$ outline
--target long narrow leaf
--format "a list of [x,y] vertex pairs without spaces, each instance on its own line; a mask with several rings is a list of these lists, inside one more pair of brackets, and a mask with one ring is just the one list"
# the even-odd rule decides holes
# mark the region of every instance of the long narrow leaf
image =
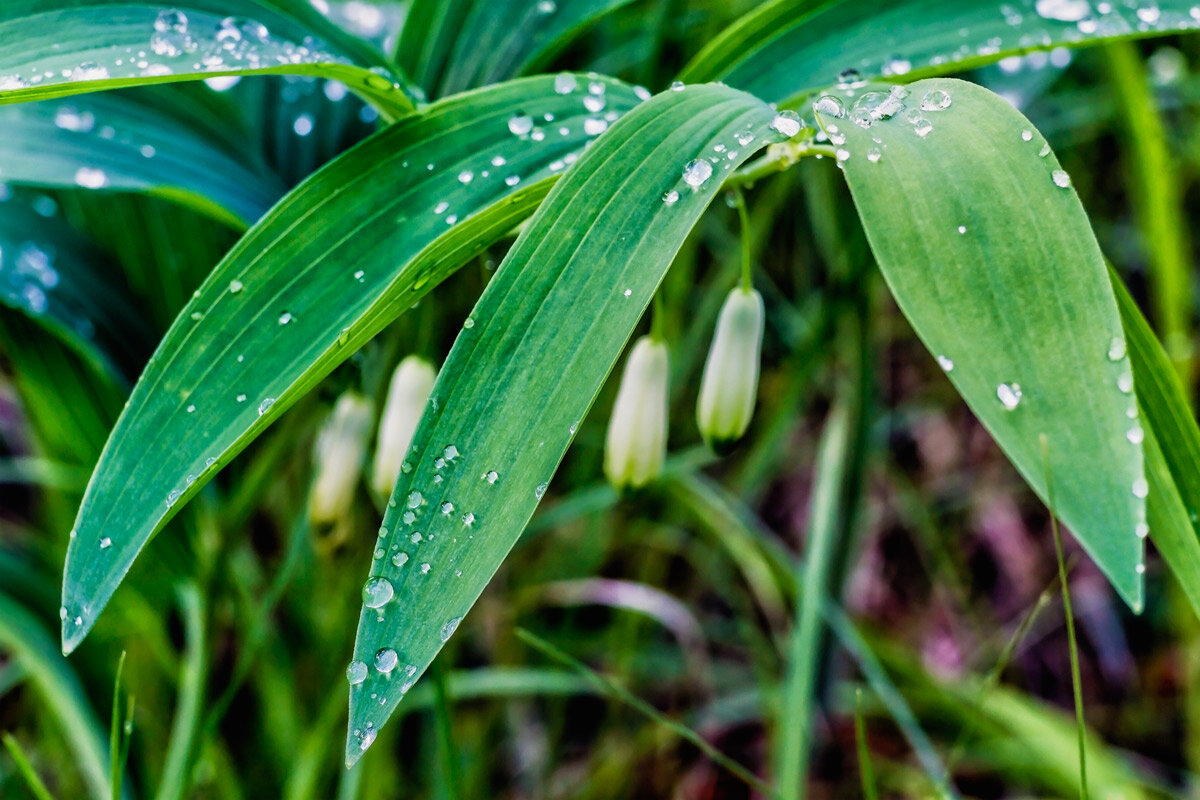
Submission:
[[1080,47],[1119,39],[1168,35],[1198,27],[1200,18],[1193,16],[1194,2],[1177,0],[1141,3],[1052,2],[1045,0],[842,0],[776,0],[750,12],[705,47],[680,75],[684,81],[721,80],[771,101],[790,102],[816,90],[833,85],[847,70],[851,80],[888,76],[908,80],[960,72],[1014,55],[1059,47]]
[[311,6],[300,0],[186,0],[174,4],[131,0],[6,0],[0,9],[0,103],[27,101],[120,87],[250,73],[285,73],[314,75],[337,79],[397,116],[412,109],[412,102],[384,58],[319,15]]
[[[112,435],[83,500],[65,566],[63,598],[70,613],[63,627],[64,646],[70,651],[80,642],[146,542],[203,484],[309,388],[470,257],[512,229],[543,197],[551,178],[609,123],[584,107],[588,78],[580,75],[576,92],[557,93],[552,78],[526,79],[459,96],[411,115],[336,159],[291,193],[238,243],[187,305],[148,365]],[[607,79],[608,114],[617,115],[639,102],[631,88]]]
[[[1045,473],[1054,475],[1054,504],[1058,513],[1132,608],[1142,608],[1143,543],[1137,532],[1145,521],[1146,483],[1131,369],[1121,322],[1102,256],[1082,205],[1046,143],[1026,119],[999,96],[963,81],[940,79],[919,82],[883,101],[908,105],[864,118],[866,128],[834,112],[818,117],[842,152],[838,155],[876,259],[902,311],[949,378],[1031,487],[1046,499]],[[1049,465],[1043,464],[1039,435],[1049,437]],[[883,96],[860,95],[855,102],[869,105]]]
[[394,598],[381,608],[363,608],[355,648],[347,763],[354,763],[370,745],[378,730],[468,611],[527,523],[577,428],[679,248],[726,175],[761,146],[781,138],[773,129],[776,114],[762,101],[722,86],[698,86],[659,95],[621,120],[589,150],[555,188],[522,234],[477,304],[442,369],[386,514],[370,575],[393,586]]

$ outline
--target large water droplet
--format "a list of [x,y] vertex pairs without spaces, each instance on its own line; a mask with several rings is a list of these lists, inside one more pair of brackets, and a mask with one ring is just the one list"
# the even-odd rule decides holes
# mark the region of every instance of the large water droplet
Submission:
[[368,673],[368,667],[366,663],[362,661],[354,660],[348,666],[346,672],[347,679],[350,685],[357,685],[364,682]]
[[1068,188],[1071,184],[1071,180],[1069,174],[1063,170],[1057,169],[1052,172],[1052,179],[1055,185],[1061,188]]
[[1038,0],[1035,4],[1035,10],[1038,15],[1045,19],[1062,22],[1078,22],[1091,15],[1091,8],[1088,0]]
[[443,643],[447,642],[454,633],[461,622],[462,618],[461,616],[447,621],[442,627],[440,633],[440,638]]
[[939,89],[933,89],[926,93],[921,102],[920,109],[927,112],[944,110],[950,106],[952,101],[951,96],[946,91]]
[[369,608],[379,608],[391,601],[394,595],[394,588],[390,581],[384,577],[376,576],[368,579],[362,588],[362,597],[364,605]]
[[532,130],[533,126],[533,118],[526,114],[518,114],[509,119],[508,123],[508,127],[511,133],[518,136],[529,134]]
[[406,502],[407,507],[411,509],[416,509],[423,503],[423,495],[418,491],[412,491],[408,496]]
[[699,187],[705,183],[711,176],[713,171],[712,166],[707,160],[698,159],[687,162],[682,173],[683,179],[687,184],[693,187]]
[[798,114],[794,111],[789,110],[785,110],[778,113],[770,124],[770,128],[780,134],[788,138],[796,136],[802,128],[802,124]]
[[390,648],[382,648],[376,652],[374,659],[376,669],[382,673],[387,674],[394,670],[398,662],[398,655],[394,649]]

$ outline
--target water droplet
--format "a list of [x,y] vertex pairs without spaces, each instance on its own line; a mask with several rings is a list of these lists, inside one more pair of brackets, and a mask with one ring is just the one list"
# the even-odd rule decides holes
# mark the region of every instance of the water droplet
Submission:
[[1057,169],[1052,172],[1052,179],[1056,186],[1063,188],[1068,188],[1071,184],[1070,176],[1063,170]]
[[662,199],[664,203],[669,205],[677,202],[680,196],[677,190],[671,190],[663,194]]
[[508,128],[513,135],[521,136],[529,134],[533,128],[533,121],[531,116],[522,113],[516,115],[509,119],[508,124]]
[[967,228],[965,225],[962,225],[958,226],[957,230],[960,235],[964,234],[967,232]]
[[465,525],[470,526],[475,522],[475,515],[471,512],[467,512],[462,515],[461,520]]
[[81,187],[91,189],[97,189],[101,188],[107,184],[107,175],[103,170],[89,167],[79,167],[74,174],[74,182]]
[[284,311],[279,317],[278,320],[278,325],[286,325],[290,323],[293,319],[292,313]]
[[448,515],[454,511],[454,507],[452,503],[448,501],[441,503],[440,509],[443,514]]
[[409,556],[403,552],[394,554],[391,560],[394,566],[401,567],[409,561]]
[[554,78],[554,89],[557,94],[570,94],[576,90],[578,83],[576,77],[569,73],[561,73]]
[[1038,0],[1035,4],[1035,12],[1044,19],[1061,22],[1078,22],[1091,15],[1091,8],[1088,0]]
[[536,7],[539,14],[548,15],[553,13],[558,9],[555,0],[538,0]]
[[346,672],[347,679],[350,685],[358,685],[364,682],[368,673],[368,667],[366,663],[362,661],[354,660],[348,666]]
[[996,392],[998,398],[1007,410],[1013,410],[1018,406],[1023,397],[1022,392],[1018,384],[1014,383],[1010,384],[1005,383],[998,385]]
[[694,159],[686,164],[682,172],[683,179],[687,184],[693,187],[699,187],[705,183],[712,175],[712,166],[708,161],[700,159]]
[[1119,390],[1124,394],[1129,394],[1133,391],[1134,385],[1133,376],[1131,372],[1126,372],[1118,377],[1117,385]]
[[369,608],[380,608],[392,600],[394,593],[394,588],[390,581],[383,577],[376,576],[368,579],[363,586],[362,593],[363,604]]
[[540,500],[544,495],[548,487],[547,483],[540,483],[535,489],[535,498]]
[[516,186],[520,181],[520,177],[514,174],[509,176],[505,178],[505,184],[508,186]]
[[933,129],[933,123],[926,118],[918,116],[912,119],[913,130],[916,135],[922,138],[926,137]]
[[882,151],[877,147],[871,147],[867,152],[867,160],[871,163],[877,163],[882,157]]
[[421,564],[420,569],[421,574],[428,574],[431,569],[431,565],[427,562]]
[[682,91],[687,87],[682,81],[677,80],[672,82],[669,86],[670,90],[675,92]]
[[802,128],[802,124],[798,114],[794,111],[789,110],[785,110],[778,113],[770,124],[770,128],[780,134],[788,138],[796,136]]
[[398,662],[398,655],[394,649],[390,648],[382,648],[375,653],[374,661],[376,669],[382,673],[387,674],[394,670]]
[[495,484],[498,478],[498,473],[493,470],[486,473],[484,473],[481,477],[482,480],[486,480],[490,484]]
[[274,404],[275,400],[274,398],[264,398],[258,407],[258,413],[260,417]]
[[104,536],[99,541],[99,545],[100,549],[106,549],[112,546],[112,541],[110,537]]
[[1144,499],[1147,497],[1149,489],[1147,481],[1144,477],[1138,477],[1133,483],[1131,489],[1133,496],[1139,499]]
[[840,118],[845,117],[846,111],[844,105],[840,99],[831,95],[826,95],[821,97],[814,103],[813,107],[814,111],[822,115],[831,117]]
[[1144,439],[1144,431],[1140,426],[1136,425],[1128,430],[1126,437],[1131,443],[1137,445],[1142,443]]
[[418,491],[412,491],[408,496],[406,502],[407,507],[411,509],[417,509],[423,502],[423,495]]
[[1150,534],[1149,526],[1145,522],[1141,522],[1136,525],[1135,530],[1136,535],[1141,539],[1145,539]]
[[234,294],[238,293],[243,290],[244,286],[243,282],[235,279],[230,281],[229,288],[230,293]]
[[463,170],[458,174],[457,178],[459,182],[463,184],[467,184],[471,182],[474,177],[474,173],[469,170]]
[[1021,137],[1023,141],[1028,142],[1032,141],[1033,137],[1033,131],[1026,129],[1021,132]]
[[586,135],[591,136],[597,136],[605,132],[609,124],[605,120],[596,118],[587,118],[583,124],[583,128]]
[[442,627],[440,633],[440,638],[443,643],[447,642],[455,632],[463,617],[459,616],[447,621]]
[[1110,361],[1119,361],[1125,357],[1126,353],[1126,344],[1123,337],[1117,336],[1112,339],[1106,355]]
[[443,451],[444,458],[448,461],[452,461],[459,455],[459,451],[455,445],[451,444],[446,446]]
[[938,364],[944,371],[949,372],[953,370],[955,365],[952,359],[944,355],[937,355],[936,358]]
[[939,89],[933,89],[926,93],[921,102],[920,107],[922,111],[940,111],[949,107],[952,101],[951,96],[946,91]]

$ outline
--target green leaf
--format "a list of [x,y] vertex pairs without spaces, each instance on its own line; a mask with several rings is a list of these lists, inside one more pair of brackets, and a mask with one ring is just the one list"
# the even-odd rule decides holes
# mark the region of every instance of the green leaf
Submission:
[[[587,83],[581,75],[579,91],[556,94],[552,77],[524,79],[448,99],[407,117],[340,156],[284,198],[219,264],[178,318],[143,373],[109,441],[83,501],[65,565],[63,603],[71,612],[62,630],[68,652],[80,642],[146,542],[204,483],[312,386],[464,262],[507,233],[544,197],[549,181],[595,137],[598,121],[581,103]],[[639,101],[629,86],[607,80],[608,114],[618,115]],[[543,128],[531,120],[555,119]]]
[[351,687],[347,762],[356,762],[403,696],[453,632],[522,532],[573,436],[679,248],[727,174],[762,145],[781,138],[771,128],[776,116],[766,104],[742,92],[715,85],[664,93],[634,110],[594,144],[554,189],[527,226],[476,305],[442,369],[385,516],[369,575],[392,583],[395,599],[380,608],[363,608],[354,653],[355,660],[369,666],[365,680]]
[[0,303],[28,315],[61,340],[99,372],[123,382],[131,379],[149,347],[139,353],[138,344],[150,338],[113,275],[88,241],[77,234],[56,215],[47,217],[35,210],[27,193],[20,193],[6,202],[0,215]]
[[415,0],[402,30],[398,54],[399,62],[431,96],[440,97],[520,75],[540,64],[544,64],[578,32],[599,17],[633,0],[535,0],[531,2],[497,3],[486,0]]
[[1191,14],[1195,2],[1172,0],[1141,4],[1109,3],[1106,14],[1095,11],[1096,3],[975,0],[775,0],[748,13],[706,46],[680,74],[685,82],[719,79],[768,100],[791,104],[809,93],[835,84],[844,70],[855,70],[861,78],[894,77],[905,81],[965,71],[1013,55],[1059,47],[1083,47],[1121,39],[1168,35],[1196,28],[1200,20]]
[[128,86],[198,79],[223,75],[274,73],[313,75],[340,80],[394,117],[412,110],[413,104],[383,56],[333,25],[302,0],[188,0],[171,4],[129,0],[7,0],[0,9],[0,41],[7,43],[0,55],[0,103],[20,102]]
[[109,771],[109,757],[102,729],[77,677],[63,657],[58,653],[49,634],[24,607],[0,592],[0,649],[25,666],[29,680],[37,690],[49,712],[55,717],[76,760],[71,767],[81,772],[92,796],[100,800],[110,800]]
[[216,120],[235,133],[240,112],[224,98],[200,85],[163,89],[143,89],[0,107],[0,124],[6,133],[0,148],[0,175],[9,183],[145,192],[165,196],[242,229],[262,215],[284,191],[280,180],[260,164],[250,163],[232,142],[210,130]]
[[1122,317],[1145,430],[1146,471],[1150,492],[1147,501],[1147,519],[1154,544],[1179,582],[1194,611],[1200,616],[1200,541],[1197,537],[1196,512],[1200,507],[1200,431],[1188,406],[1185,393],[1165,351],[1119,277],[1110,270],[1110,278]]
[[[1046,499],[1045,473],[1052,475],[1055,509],[1133,610],[1142,608],[1143,544],[1136,531],[1144,523],[1146,489],[1131,372],[1120,318],[1101,254],[1084,209],[1048,145],[1027,120],[999,96],[961,80],[938,79],[915,83],[902,101],[909,107],[864,128],[842,117],[817,115],[838,148],[848,183],[876,259],[902,311],[955,386],[1031,487]],[[1049,464],[1043,462],[1038,435],[1049,438]],[[884,95],[859,94],[857,103],[869,104]]]

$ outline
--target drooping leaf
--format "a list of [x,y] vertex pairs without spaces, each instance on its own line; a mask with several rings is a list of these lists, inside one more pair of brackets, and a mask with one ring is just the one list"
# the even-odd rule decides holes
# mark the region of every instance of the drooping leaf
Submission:
[[122,382],[131,380],[149,348],[147,330],[129,304],[113,271],[87,241],[75,232],[55,213],[46,216],[36,211],[37,197],[22,191],[0,205],[0,303],[25,314],[52,333],[100,372]]
[[1200,616],[1200,541],[1196,527],[1197,511],[1200,507],[1200,431],[1186,401],[1186,395],[1166,353],[1117,274],[1109,271],[1123,322],[1145,431],[1146,474],[1149,485],[1147,512],[1149,534],[1168,567],[1174,574],[1195,612]]
[[527,2],[494,3],[487,0],[415,0],[402,30],[398,56],[401,66],[434,98],[520,75],[530,68],[544,63],[584,27],[607,12],[627,4],[633,0],[531,0]]
[[362,755],[394,708],[456,628],[523,530],[574,434],[683,241],[730,171],[764,144],[782,138],[771,129],[776,114],[762,101],[726,87],[705,85],[660,95],[632,112],[601,137],[558,184],[525,229],[475,307],[443,367],[389,505],[370,570],[370,581],[387,581],[394,595],[383,607],[362,609],[354,654],[346,760],[352,764]]
[[708,44],[680,74],[685,82],[719,79],[771,101],[789,104],[812,92],[835,84],[844,71],[853,70],[854,78],[894,77],[905,81],[960,72],[1014,55],[1059,47],[1082,47],[1118,39],[1168,35],[1200,27],[1194,1],[1171,0],[1146,3],[1097,3],[1044,0],[882,0],[776,0],[752,10]]
[[[852,115],[868,124],[866,128],[841,115],[817,113],[839,151],[839,158],[874,254],[902,311],[950,380],[1032,488],[1047,500],[1047,471],[1053,485],[1053,507],[1132,608],[1142,607],[1143,544],[1136,532],[1145,521],[1146,483],[1131,372],[1120,318],[1100,251],[1083,206],[1046,142],[1020,113],[997,95],[972,84],[946,78],[913,83],[910,91],[858,94]],[[1038,438],[1049,438],[1048,464],[1044,460]],[[818,105],[831,111],[842,106],[825,101]],[[876,109],[875,120],[862,114],[868,106]]]
[[212,131],[218,121],[230,134],[238,131],[240,110],[203,86],[182,86],[159,89],[151,88],[48,101],[0,106],[0,125],[6,133],[0,147],[0,175],[8,182],[46,186],[148,192],[165,196],[239,227],[246,227],[264,213],[284,191],[279,179],[262,165],[245,156],[243,148],[227,140],[228,133]]
[[0,42],[6,43],[0,54],[0,103],[28,101],[127,86],[254,73],[308,74],[337,79],[396,117],[414,107],[400,80],[383,57],[323,18],[303,0],[189,0],[167,3],[132,0],[7,0],[0,8]]
[[[454,97],[407,117],[339,157],[292,191],[232,249],[181,313],[141,377],[89,485],[66,560],[63,597],[70,614],[62,630],[68,651],[82,640],[146,541],[218,470],[313,385],[465,261],[508,232],[546,195],[548,181],[609,123],[585,108],[586,80],[581,75],[578,90],[559,94],[548,76],[521,80]],[[607,80],[608,115],[615,117],[640,101],[629,87]]]

